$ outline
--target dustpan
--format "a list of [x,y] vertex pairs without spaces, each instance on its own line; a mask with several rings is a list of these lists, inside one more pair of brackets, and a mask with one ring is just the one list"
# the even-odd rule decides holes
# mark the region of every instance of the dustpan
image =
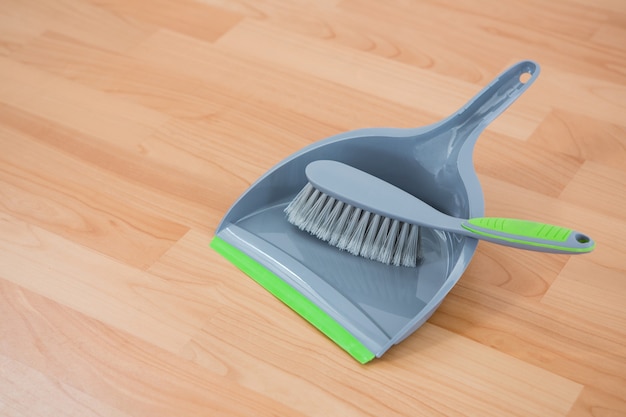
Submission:
[[307,182],[305,167],[312,161],[323,159],[336,160],[370,173],[405,190],[443,212],[458,217],[479,217],[484,215],[484,196],[472,162],[473,151],[480,133],[530,86],[539,74],[539,66],[531,61],[522,61],[507,69],[458,111],[440,122],[425,127],[408,129],[386,128],[368,128],[343,133],[314,143],[281,161],[249,187],[232,206],[218,226],[210,246],[316,327],[362,364],[383,355],[387,350],[413,333],[431,316],[466,269],[476,250],[477,240],[435,230],[421,230],[421,263],[413,268],[387,265],[352,255],[331,246],[288,223],[283,210]]

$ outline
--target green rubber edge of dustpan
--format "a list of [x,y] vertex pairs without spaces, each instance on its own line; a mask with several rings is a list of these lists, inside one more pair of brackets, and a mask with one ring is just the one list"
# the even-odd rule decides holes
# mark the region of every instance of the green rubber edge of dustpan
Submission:
[[296,290],[270,271],[241,251],[220,238],[214,237],[209,246],[268,291],[313,325],[362,364],[370,361],[376,356],[350,333],[330,316]]

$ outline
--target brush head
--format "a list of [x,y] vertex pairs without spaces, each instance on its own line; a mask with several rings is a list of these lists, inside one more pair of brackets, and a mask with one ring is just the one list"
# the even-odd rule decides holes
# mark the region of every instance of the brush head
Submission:
[[303,188],[285,209],[288,221],[299,228],[340,249],[362,257],[397,266],[415,267],[421,258],[420,251],[420,230],[419,226],[382,216],[351,205],[330,196],[315,188],[310,182]]

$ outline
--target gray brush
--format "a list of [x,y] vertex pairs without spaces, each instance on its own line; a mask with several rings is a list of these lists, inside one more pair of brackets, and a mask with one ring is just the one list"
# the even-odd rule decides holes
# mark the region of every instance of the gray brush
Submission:
[[553,253],[576,254],[591,252],[595,246],[594,241],[585,234],[566,228],[532,221],[504,218],[485,217],[469,219],[462,219],[444,214],[414,196],[375,176],[337,161],[321,160],[310,163],[306,168],[307,184],[285,209],[289,222],[342,250],[387,264],[411,267],[417,266],[419,258],[419,225],[517,248]]

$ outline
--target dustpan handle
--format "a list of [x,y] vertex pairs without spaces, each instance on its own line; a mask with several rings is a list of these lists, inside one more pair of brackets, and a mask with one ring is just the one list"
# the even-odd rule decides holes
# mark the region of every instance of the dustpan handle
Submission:
[[[481,130],[503,112],[520,96],[526,91],[539,75],[540,69],[538,64],[529,60],[525,60],[517,63],[503,72],[456,113],[455,119],[460,116],[461,120],[460,123],[467,125],[472,125]],[[459,123],[458,118],[455,122]]]

